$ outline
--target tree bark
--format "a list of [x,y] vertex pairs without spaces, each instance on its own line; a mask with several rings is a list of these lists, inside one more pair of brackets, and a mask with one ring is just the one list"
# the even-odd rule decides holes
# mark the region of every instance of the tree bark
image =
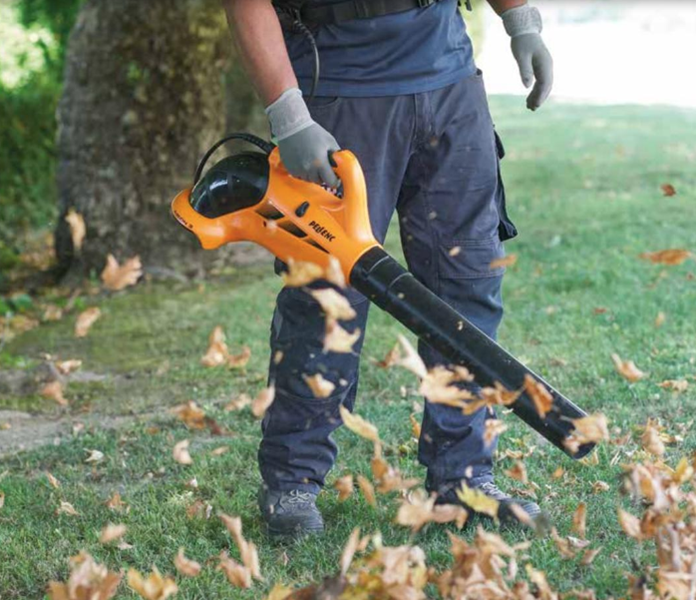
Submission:
[[[199,274],[214,263],[224,260],[225,253],[203,253],[195,239],[176,224],[169,214],[169,204],[177,192],[191,185],[196,163],[208,147],[225,132],[229,114],[257,115],[248,88],[239,85],[240,78],[233,73],[242,68],[234,58],[233,48],[219,0],[86,0],[71,36],[66,65],[64,92],[58,108],[58,186],[60,213],[56,234],[56,248],[60,266],[67,274],[81,276],[91,271],[100,272],[110,252],[120,261],[139,254],[146,270],[172,269],[189,274]],[[74,249],[65,216],[71,207],[84,216],[88,232],[81,251]],[[240,111],[227,108],[226,103],[238,104]],[[234,96],[226,100],[226,90]]]

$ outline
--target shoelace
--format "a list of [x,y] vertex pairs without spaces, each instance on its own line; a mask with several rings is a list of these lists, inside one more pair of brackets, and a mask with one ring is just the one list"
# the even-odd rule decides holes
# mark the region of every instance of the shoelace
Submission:
[[289,493],[289,497],[287,501],[290,504],[296,504],[307,503],[312,500],[312,494],[308,492],[304,492],[300,490],[293,490]]
[[509,496],[501,490],[495,483],[491,482],[486,482],[477,487],[489,496],[497,500],[505,500],[509,498]]

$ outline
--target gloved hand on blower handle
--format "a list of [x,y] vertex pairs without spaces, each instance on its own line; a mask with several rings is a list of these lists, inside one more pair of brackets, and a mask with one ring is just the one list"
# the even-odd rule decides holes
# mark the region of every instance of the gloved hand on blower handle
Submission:
[[551,92],[553,85],[553,59],[541,36],[543,25],[541,16],[537,8],[525,4],[503,12],[501,16],[507,33],[512,39],[511,43],[513,55],[518,64],[523,84],[528,88],[534,83],[534,87],[527,99],[527,107],[533,111],[537,110],[547,99]]
[[[340,150],[340,146],[332,135],[313,120],[299,88],[290,88],[265,109],[276,139],[283,163],[290,174],[298,178],[330,187],[338,187],[339,181],[331,166],[329,158],[331,152]],[[525,4],[506,11],[501,15],[505,29],[512,39],[512,50],[519,67],[523,83],[528,89],[534,82],[534,86],[527,100],[527,107],[534,112],[547,100],[553,85],[553,60],[541,37],[542,19],[538,9]]]
[[270,122],[272,131],[276,139],[283,164],[291,175],[304,180],[337,188],[339,181],[331,166],[329,158],[330,153],[341,149],[332,135],[312,119],[301,92],[298,88],[292,88],[287,90],[274,102],[265,109]]

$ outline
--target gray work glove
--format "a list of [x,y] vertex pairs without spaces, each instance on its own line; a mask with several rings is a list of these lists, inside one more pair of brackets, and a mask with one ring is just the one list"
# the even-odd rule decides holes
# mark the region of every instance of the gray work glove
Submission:
[[281,159],[288,172],[295,177],[318,184],[323,184],[334,188],[338,186],[339,181],[331,166],[329,157],[330,153],[340,150],[338,143],[330,133],[313,121],[299,88],[292,88],[287,90],[274,102],[265,109],[271,125],[271,129],[279,148]]
[[506,11],[501,15],[506,30],[512,39],[511,45],[514,57],[518,64],[523,84],[528,88],[535,82],[534,87],[527,99],[527,107],[533,111],[539,108],[546,100],[550,94],[553,86],[553,60],[541,36],[543,26],[541,16],[537,9],[526,4]]

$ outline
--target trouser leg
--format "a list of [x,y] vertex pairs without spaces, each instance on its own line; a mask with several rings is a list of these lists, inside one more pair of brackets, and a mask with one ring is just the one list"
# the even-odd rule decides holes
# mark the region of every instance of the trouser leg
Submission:
[[[359,328],[363,333],[352,354],[324,353],[325,320],[318,304],[303,289],[286,289],[279,294],[272,325],[269,381],[276,386],[276,399],[267,412],[262,425],[263,437],[258,456],[262,477],[266,485],[275,490],[302,489],[317,492],[324,483],[325,477],[335,461],[337,450],[331,434],[340,424],[339,405],[352,409],[355,400],[358,381],[359,356],[365,329],[369,302],[353,289],[344,290],[358,316],[352,322],[341,324],[350,331]],[[413,121],[412,103],[407,96],[390,98],[320,99],[312,108],[313,118],[334,135],[341,146],[354,152],[362,165],[367,185],[371,223],[375,236],[383,242],[396,202],[399,186],[406,168]],[[315,398],[303,377],[320,374],[336,386],[334,392],[328,398]],[[311,287],[326,287],[328,282],[315,282]],[[272,358],[280,352],[283,360],[276,364]]]
[[[505,255],[500,237],[508,237],[514,228],[507,218],[504,206],[504,194],[499,174],[497,145],[481,76],[477,75],[452,86],[417,97],[420,143],[409,164],[398,205],[403,246],[409,268],[419,280],[494,339],[503,314],[501,292],[503,269],[489,267],[492,261]],[[475,484],[492,479],[492,461],[495,445],[485,445],[484,438],[486,421],[495,415],[485,408],[468,416],[456,408],[426,402],[418,458],[428,469],[426,486],[433,491],[456,480],[466,479]],[[439,353],[422,342],[418,349],[429,367],[447,362]]]

